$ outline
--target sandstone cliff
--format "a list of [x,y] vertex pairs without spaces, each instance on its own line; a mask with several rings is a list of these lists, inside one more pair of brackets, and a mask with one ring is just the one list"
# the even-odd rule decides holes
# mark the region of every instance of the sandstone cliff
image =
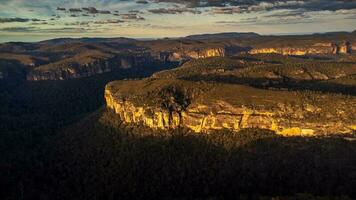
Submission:
[[204,58],[213,57],[224,57],[226,53],[225,52],[225,48],[223,47],[210,47],[212,48],[185,49],[187,50],[181,49],[182,50],[163,51],[159,52],[159,56],[160,60],[165,61],[182,61],[192,59]]
[[107,58],[92,59],[92,58],[85,61],[78,61],[74,59],[67,60],[38,67],[31,71],[27,75],[27,80],[33,81],[46,80],[64,80],[77,78],[88,77],[92,76],[96,74],[100,74],[112,71],[116,69],[127,69],[151,63],[153,59],[150,55],[127,55],[125,56],[115,56]]
[[201,58],[216,57],[224,57],[225,55],[225,49],[223,48],[209,48],[211,49],[206,49],[194,51],[191,51],[187,52],[187,56],[188,56],[195,59]]
[[164,63],[178,62],[193,59],[212,57],[225,57],[225,48],[206,48],[202,49],[189,50],[181,52],[160,52],[158,56],[151,55],[151,52],[139,53],[127,53],[124,55],[101,55],[103,56],[92,55],[84,57],[64,59],[60,61],[37,67],[27,74],[27,80],[31,81],[50,80],[64,80],[78,78],[87,77],[112,71],[116,69],[126,69],[146,66],[156,61]]
[[344,42],[339,44],[333,43],[317,43],[311,46],[293,46],[293,45],[286,47],[274,47],[254,48],[248,52],[251,54],[256,54],[273,53],[285,55],[297,55],[318,54],[350,54],[352,51],[352,46],[350,42]]
[[[356,122],[352,107],[356,102],[356,98],[344,99],[349,97],[332,97],[320,94],[313,97],[313,101],[305,94],[301,94],[284,91],[266,91],[244,86],[222,84],[218,86],[205,84],[202,92],[182,92],[178,95],[171,93],[164,102],[170,102],[169,105],[182,104],[184,95],[189,95],[186,106],[168,106],[158,99],[162,98],[162,91],[167,90],[162,85],[171,85],[177,93],[181,87],[185,91],[193,91],[203,86],[184,81],[172,80],[149,80],[135,81],[113,82],[107,85],[105,91],[105,97],[108,107],[114,110],[125,123],[141,124],[156,129],[167,129],[181,127],[188,128],[195,132],[206,132],[225,129],[236,131],[247,128],[269,129],[286,136],[293,135],[301,135],[306,136],[323,134],[348,133],[354,131]],[[337,105],[333,108],[329,106],[330,102]],[[150,102],[150,98],[157,102]]]

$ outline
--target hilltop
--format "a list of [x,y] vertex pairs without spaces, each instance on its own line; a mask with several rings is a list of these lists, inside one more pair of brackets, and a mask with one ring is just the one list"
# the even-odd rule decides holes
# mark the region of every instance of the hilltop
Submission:
[[107,106],[113,109],[125,123],[142,123],[154,129],[170,129],[180,127],[185,127],[196,132],[206,132],[225,129],[236,131],[247,128],[253,128],[268,129],[284,135],[319,135],[343,133],[352,133],[355,128],[355,122],[353,106],[356,102],[355,93],[356,78],[354,74],[356,67],[355,63],[346,63],[338,61],[321,61],[310,59],[270,55],[262,58],[255,57],[251,62],[252,57],[218,58],[209,58],[193,60],[177,68],[156,73],[150,78],[139,80],[113,82],[107,85],[105,94]]
[[258,34],[253,32],[231,32],[227,33],[220,33],[206,34],[190,35],[183,38],[187,39],[198,40],[217,39],[234,39],[239,38],[237,39],[253,38],[261,36],[261,35]]

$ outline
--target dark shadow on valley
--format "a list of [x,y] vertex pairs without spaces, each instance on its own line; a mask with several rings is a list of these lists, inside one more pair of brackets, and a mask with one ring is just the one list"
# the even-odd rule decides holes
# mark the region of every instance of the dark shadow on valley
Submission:
[[11,82],[7,79],[0,82],[0,165],[7,159],[21,160],[21,162],[29,162],[34,151],[40,150],[48,138],[54,135],[64,127],[76,122],[86,116],[87,114],[95,111],[104,105],[104,87],[108,82],[128,78],[141,78],[150,76],[153,72],[177,66],[173,63],[170,65],[162,65],[146,66],[142,69],[122,69],[107,73],[99,74],[91,77],[61,81],[26,81],[22,75],[21,79]]
[[153,132],[144,128],[125,127],[110,110],[103,113],[97,113],[49,140],[42,150],[33,156],[31,162],[18,166],[5,163],[1,166],[4,172],[1,178],[3,193],[13,199],[18,199],[20,194],[25,199],[91,199],[196,199],[217,198],[221,199],[242,198],[257,199],[264,196],[272,197],[279,196],[295,196],[301,199],[310,199],[315,196],[334,197],[332,196],[355,197],[356,175],[356,145],[354,141],[337,138],[305,138],[297,137],[283,138],[269,131],[249,129],[236,133],[225,131],[208,134],[193,134],[183,130],[167,132]]

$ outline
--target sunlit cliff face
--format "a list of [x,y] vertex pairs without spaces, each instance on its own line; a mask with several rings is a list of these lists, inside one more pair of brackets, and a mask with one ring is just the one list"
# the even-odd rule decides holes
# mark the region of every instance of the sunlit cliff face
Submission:
[[[318,118],[323,121],[322,125],[311,116],[317,116],[324,115],[327,111],[325,105],[308,102],[297,105],[290,104],[288,98],[284,98],[289,95],[293,96],[291,99],[300,101],[302,97],[297,94],[291,94],[287,92],[277,92],[272,95],[279,95],[283,97],[283,101],[274,100],[275,105],[269,108],[258,108],[258,103],[255,104],[255,108],[250,108],[244,105],[233,105],[223,100],[223,98],[215,99],[207,99],[207,95],[198,101],[200,95],[195,95],[184,109],[167,109],[158,104],[154,104],[138,103],[133,100],[136,96],[125,93],[127,84],[133,84],[128,82],[112,82],[107,85],[105,91],[106,104],[108,108],[113,110],[122,121],[128,124],[141,124],[150,128],[163,130],[174,129],[181,127],[189,129],[197,133],[206,133],[210,131],[223,130],[237,131],[248,128],[267,129],[275,132],[284,136],[309,136],[323,134],[349,133],[355,130],[355,126],[354,122],[347,120],[341,122],[340,120],[345,113],[351,114],[346,107],[338,106],[337,111],[334,115],[324,119]],[[325,99],[332,98],[332,101],[342,103],[345,100],[321,95],[315,98]],[[233,86],[235,91],[239,93],[242,88],[239,86]],[[254,95],[259,95],[258,90],[251,88],[244,88],[248,90],[254,90]],[[137,81],[134,85],[140,85],[141,82]],[[223,85],[217,90],[224,90]],[[349,103],[355,102],[353,98]]]
[[83,0],[70,1],[66,0],[3,0],[0,6],[0,42],[9,41],[32,41],[60,37],[115,37],[119,36],[134,37],[173,37],[199,33],[218,32],[257,32],[263,34],[296,33],[335,31],[350,31],[356,28],[356,2],[352,1],[321,0],[313,1],[296,1],[292,0],[268,1],[252,1],[248,4],[241,1],[214,1],[214,5],[208,1],[184,1],[164,0],[156,1],[150,0],[138,1],[106,0],[108,1],[95,0],[91,1]]
[[297,55],[318,54],[348,54],[352,52],[352,44],[349,42],[345,42],[341,44],[332,44],[334,43],[326,44],[316,44],[311,47],[286,47],[264,48],[259,48],[253,49],[248,53],[255,54],[269,54],[273,53],[285,55]]

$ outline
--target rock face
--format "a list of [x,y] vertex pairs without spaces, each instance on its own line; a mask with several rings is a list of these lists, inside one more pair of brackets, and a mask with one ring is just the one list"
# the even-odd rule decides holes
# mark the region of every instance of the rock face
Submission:
[[340,45],[339,50],[337,53],[344,54],[348,54],[352,53],[352,48],[353,50],[352,44],[349,42],[348,41],[344,42],[344,43]]
[[219,47],[215,47],[213,48],[195,49],[191,50],[187,50],[168,52],[164,51],[160,52],[160,54],[159,56],[161,60],[170,61],[181,61],[185,60],[202,58],[215,57],[224,57],[226,53],[225,52],[225,48]]
[[111,65],[112,64],[107,61],[99,60],[94,62],[81,65],[75,64],[76,63],[70,64],[69,65],[65,67],[61,67],[57,69],[41,70],[43,69],[36,69],[32,71],[27,74],[27,80],[31,81],[50,80],[65,80],[84,77],[88,77],[97,74],[99,74],[112,71]]
[[[107,106],[115,111],[124,122],[129,123],[143,124],[151,128],[158,129],[172,129],[180,127],[185,127],[190,129],[197,133],[212,130],[217,130],[228,129],[236,131],[245,128],[259,128],[275,130],[278,128],[275,123],[272,117],[273,113],[265,112],[255,112],[251,110],[245,109],[222,110],[217,113],[211,113],[208,106],[204,105],[199,105],[193,106],[186,111],[176,112],[172,112],[156,107],[148,107],[136,106],[132,103],[128,101],[124,101],[113,98],[113,97],[109,90],[106,90],[105,95]],[[297,130],[302,133],[304,130]]]
[[153,60],[150,55],[143,55],[137,56],[134,55],[130,56],[116,56],[111,58],[105,59],[96,59],[89,62],[80,63],[76,62],[67,62],[58,64],[54,63],[47,66],[42,66],[32,71],[27,74],[27,80],[31,81],[50,80],[65,80],[77,78],[88,77],[92,76],[96,74],[100,74],[112,71],[116,69],[127,69],[151,63]]
[[249,51],[250,54],[258,54],[273,53],[285,55],[297,55],[318,54],[348,54],[352,53],[352,46],[350,42],[344,42],[340,44],[330,43],[319,43],[312,45],[314,46],[306,47],[292,47],[294,46],[286,47],[280,47],[260,48],[255,48]]
[[[342,115],[336,114],[333,116],[328,116],[329,118],[322,123],[313,121],[312,118],[308,119],[311,115],[317,116],[322,114],[322,108],[311,104],[306,103],[300,106],[294,107],[282,100],[276,104],[275,108],[271,109],[258,109],[245,106],[233,105],[226,101],[217,99],[213,101],[200,101],[202,102],[193,101],[184,109],[172,110],[163,108],[159,105],[139,104],[130,98],[130,96],[119,91],[120,87],[115,89],[115,82],[106,86],[105,95],[107,106],[115,111],[123,122],[130,124],[142,124],[151,128],[164,130],[182,127],[190,129],[196,133],[227,129],[233,131],[238,131],[242,129],[249,128],[268,129],[285,136],[309,136],[321,134],[328,134],[352,132],[354,129],[353,119],[351,122],[343,122],[341,119],[345,112],[344,110],[338,110]],[[285,94],[275,94],[279,96]],[[291,98],[298,98],[296,96]]]
[[155,61],[166,63],[177,61],[182,61],[192,59],[212,57],[225,57],[225,48],[208,48],[206,49],[195,50],[180,52],[160,52],[159,57],[152,56],[151,53],[134,54],[130,55],[131,54],[110,57],[110,58],[90,59],[87,61],[78,61],[74,59],[67,61],[56,62],[38,67],[31,71],[27,75],[27,80],[31,81],[50,80],[64,80],[78,78],[87,77],[112,71],[116,69],[127,69],[140,67],[151,64]]
[[224,57],[225,55],[225,49],[223,48],[213,48],[209,49],[205,49],[201,50],[193,51],[188,52],[187,55],[188,56],[195,59],[201,58],[216,57]]

